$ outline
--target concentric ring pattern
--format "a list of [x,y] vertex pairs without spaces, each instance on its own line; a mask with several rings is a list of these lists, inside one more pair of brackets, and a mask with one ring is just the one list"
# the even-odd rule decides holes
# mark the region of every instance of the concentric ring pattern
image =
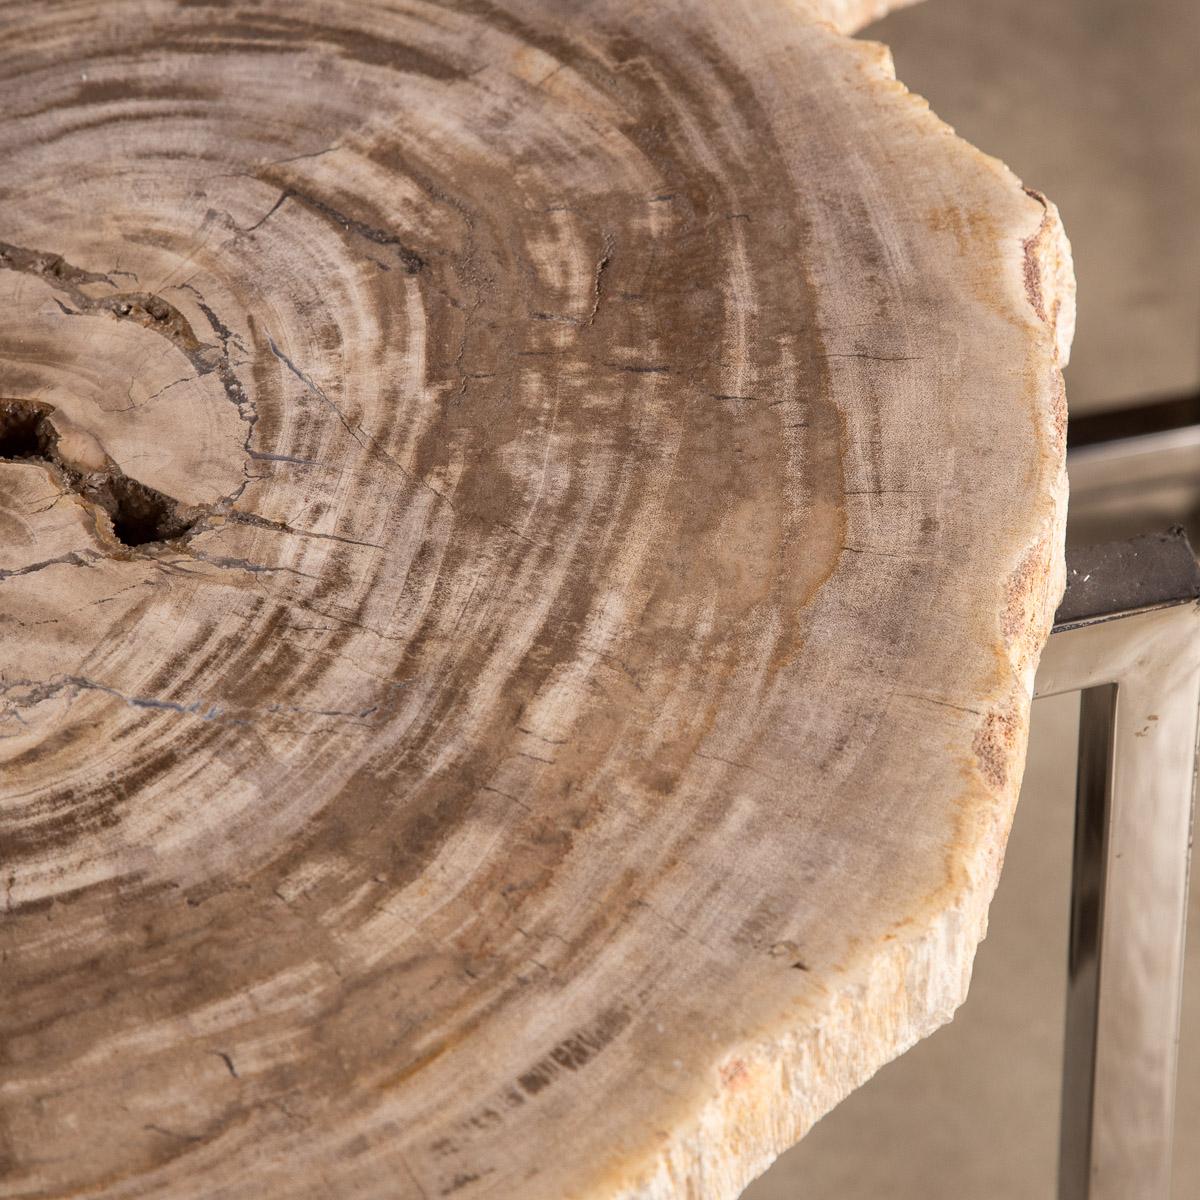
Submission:
[[219,3],[7,3],[0,31],[0,830],[5,898],[3,1196],[380,1197],[730,1196],[842,1094],[961,999],[1015,798],[1032,664],[1056,598],[1061,512],[1060,350],[1069,302],[1054,211],[949,132],[893,82],[878,49],[845,41],[798,2]]

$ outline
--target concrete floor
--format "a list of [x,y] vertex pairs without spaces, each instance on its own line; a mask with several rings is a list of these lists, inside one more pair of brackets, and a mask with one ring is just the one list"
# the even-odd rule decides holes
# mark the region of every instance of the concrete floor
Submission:
[[[1197,81],[1200,5],[1190,0],[931,0],[894,14],[863,34],[892,45],[899,77],[972,142],[1007,162],[1028,183],[1057,201],[1074,247],[1079,289],[1079,328],[1067,380],[1070,409],[1076,414],[1200,387],[1200,86]],[[970,997],[953,1022],[883,1070],[824,1120],[745,1193],[745,1200],[998,1200],[1054,1197],[1078,698],[1060,697],[1035,703],[1026,777],[987,939],[979,951]],[[1195,1200],[1200,1190],[1200,869],[1193,874],[1173,1200]],[[1087,528],[1088,540],[1127,533]]]

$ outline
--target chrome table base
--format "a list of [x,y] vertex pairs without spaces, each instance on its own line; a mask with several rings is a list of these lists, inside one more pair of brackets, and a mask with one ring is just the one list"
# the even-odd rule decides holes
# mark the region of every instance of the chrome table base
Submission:
[[1200,571],[1181,531],[1083,550],[1068,557],[1068,590],[1037,674],[1035,696],[1079,690],[1081,701],[1059,1173],[1059,1200],[1168,1200],[1200,685]]

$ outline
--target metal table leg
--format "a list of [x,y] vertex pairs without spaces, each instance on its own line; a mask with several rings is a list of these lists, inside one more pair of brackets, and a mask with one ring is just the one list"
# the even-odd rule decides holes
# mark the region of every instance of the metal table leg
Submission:
[[1059,1172],[1059,1200],[1164,1200],[1168,1197],[1200,682],[1200,571],[1182,533],[1088,548],[1068,559],[1069,588],[1038,671],[1035,695],[1082,691]]

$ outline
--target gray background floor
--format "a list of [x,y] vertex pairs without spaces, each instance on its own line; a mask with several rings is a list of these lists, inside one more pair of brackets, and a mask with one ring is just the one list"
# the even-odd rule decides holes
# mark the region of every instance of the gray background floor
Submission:
[[[1025,182],[1056,200],[1073,243],[1079,288],[1078,331],[1067,379],[1069,405],[1075,415],[1200,388],[1200,2],[1173,0],[928,0],[891,16],[863,34],[892,46],[899,77],[970,141],[1007,162]],[[954,1022],[884,1069],[823,1121],[745,1193],[745,1200],[997,1200],[1054,1197],[1072,823],[1077,699],[1064,697],[1036,702],[1024,785],[988,936],[978,955],[970,997]],[[1193,873],[1173,1200],[1200,1198],[1200,888]]]

